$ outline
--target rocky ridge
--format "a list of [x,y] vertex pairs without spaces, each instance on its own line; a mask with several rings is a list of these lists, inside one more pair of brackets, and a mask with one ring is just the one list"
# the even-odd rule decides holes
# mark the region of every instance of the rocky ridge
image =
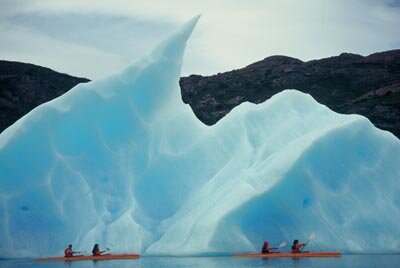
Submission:
[[[197,117],[208,126],[214,124],[240,103],[247,101],[255,103],[261,103],[282,90],[293,88],[312,95],[319,102],[326,105],[335,111],[349,114],[353,113],[360,114],[368,118],[379,128],[390,131],[400,138],[400,49],[373,54],[366,57],[354,54],[346,53],[333,57],[305,62],[294,58],[283,56],[272,56],[241,69],[206,77],[195,75],[181,78],[180,83],[183,102],[190,104]],[[77,84],[90,81],[89,79],[76,77],[56,72],[50,69],[31,64],[8,61],[0,61],[0,132],[37,106],[61,95],[66,92]]]
[[79,78],[56,72],[50,69],[31,64],[9,61],[0,60],[0,132],[1,132],[35,107],[43,103],[53,99],[61,95],[79,83],[91,81],[85,78]]
[[181,78],[180,83],[183,101],[189,104],[198,118],[206,124],[210,125],[214,124],[235,107],[241,103],[247,101],[255,103],[263,102],[275,94],[285,89],[296,89],[310,94],[319,102],[326,105],[336,112],[348,114],[359,114],[367,117],[379,128],[390,131],[400,138],[400,49],[373,54],[366,57],[354,54],[346,53],[333,57],[305,62],[298,59],[285,56],[273,56],[240,69],[205,77],[198,75],[193,75]]

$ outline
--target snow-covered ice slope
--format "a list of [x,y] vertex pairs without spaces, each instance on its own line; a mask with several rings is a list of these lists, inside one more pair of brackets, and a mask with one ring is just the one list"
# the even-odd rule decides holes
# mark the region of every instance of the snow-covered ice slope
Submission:
[[268,239],[273,243],[296,238],[305,240],[312,231],[318,235],[308,249],[335,250],[358,252],[397,252],[400,246],[400,163],[400,141],[392,134],[377,129],[365,118],[355,115],[340,115],[317,103],[311,96],[292,90],[281,92],[262,104],[242,104],[211,128],[202,124],[181,100],[178,82],[184,49],[198,18],[194,18],[159,46],[152,54],[121,72],[106,79],[79,85],[64,95],[35,109],[0,135],[0,256],[39,256],[60,254],[69,242],[77,249],[90,250],[94,243],[112,248],[114,252],[139,252],[143,254],[184,255],[230,253],[244,251],[258,251],[263,240]]

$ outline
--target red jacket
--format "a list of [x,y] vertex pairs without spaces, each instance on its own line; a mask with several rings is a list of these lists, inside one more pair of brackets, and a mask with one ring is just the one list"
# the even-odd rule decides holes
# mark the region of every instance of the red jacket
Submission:
[[65,257],[73,257],[73,250],[69,248],[66,248],[64,251]]
[[303,244],[299,243],[296,243],[298,244],[292,246],[291,253],[299,253],[301,252],[300,250],[302,246],[303,248]]

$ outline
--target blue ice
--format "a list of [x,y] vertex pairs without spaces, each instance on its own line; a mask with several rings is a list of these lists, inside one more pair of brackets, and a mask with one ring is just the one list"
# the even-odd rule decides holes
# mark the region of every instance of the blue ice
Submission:
[[377,129],[363,116],[337,114],[307,95],[295,90],[285,90],[260,105],[245,103],[237,107],[214,126],[206,126],[195,117],[190,107],[182,102],[178,82],[186,43],[199,17],[195,17],[158,46],[150,55],[131,65],[121,72],[104,79],[77,86],[62,96],[38,107],[0,134],[0,256],[16,257],[59,255],[68,243],[72,243],[76,249],[90,249],[95,243],[112,248],[114,252],[136,252],[148,255],[195,255],[258,251],[264,239],[268,239],[273,244],[294,239],[305,240],[312,231],[318,234],[309,246],[309,250],[338,250],[348,252],[397,252],[400,247],[400,163],[400,140],[390,133]]

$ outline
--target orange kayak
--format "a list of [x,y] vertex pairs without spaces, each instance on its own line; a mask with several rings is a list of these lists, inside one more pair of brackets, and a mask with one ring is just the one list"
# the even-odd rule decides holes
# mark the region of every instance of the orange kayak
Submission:
[[314,257],[340,257],[342,253],[338,252],[308,252],[292,253],[280,252],[276,252],[274,253],[260,254],[256,253],[238,254],[234,254],[234,257],[253,257],[272,258],[293,258]]
[[40,261],[75,261],[92,260],[96,261],[109,260],[118,260],[133,259],[137,259],[141,256],[138,254],[105,254],[107,255],[93,256],[84,256],[64,257],[58,257],[42,258],[38,258],[35,260]]

